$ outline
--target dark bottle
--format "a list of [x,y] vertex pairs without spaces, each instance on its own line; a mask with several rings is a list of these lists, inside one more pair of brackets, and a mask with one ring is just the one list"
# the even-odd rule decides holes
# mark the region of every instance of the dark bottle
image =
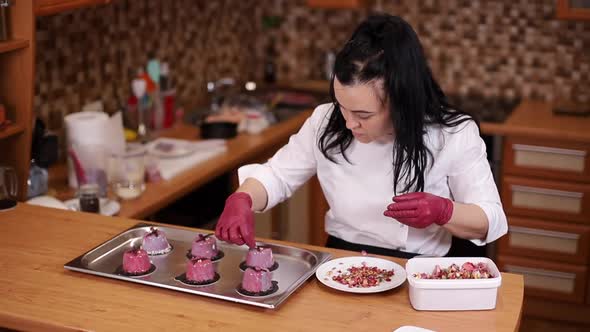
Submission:
[[275,42],[274,38],[271,38],[267,47],[266,50],[264,65],[264,81],[267,83],[275,83],[277,79],[276,74],[276,65],[275,61],[276,55]]
[[99,189],[98,185],[94,184],[86,184],[81,186],[80,185],[79,194],[79,202],[80,210],[84,212],[99,213],[100,211],[100,202],[98,197]]

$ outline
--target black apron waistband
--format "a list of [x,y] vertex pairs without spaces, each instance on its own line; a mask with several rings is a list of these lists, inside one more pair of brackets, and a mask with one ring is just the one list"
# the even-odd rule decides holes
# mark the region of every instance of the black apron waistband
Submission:
[[413,253],[405,252],[393,249],[384,248],[361,244],[352,243],[333,236],[329,235],[326,243],[326,247],[346,250],[359,252],[364,251],[371,254],[382,255],[408,259],[420,255]]

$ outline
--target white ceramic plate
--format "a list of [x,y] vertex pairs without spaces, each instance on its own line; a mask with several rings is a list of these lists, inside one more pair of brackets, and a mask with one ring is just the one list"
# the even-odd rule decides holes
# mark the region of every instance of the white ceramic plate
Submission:
[[[120,210],[120,205],[117,201],[105,198],[100,198],[100,215],[111,216],[116,215]],[[68,209],[78,211],[80,210],[79,203],[79,199],[71,199],[64,202]]]
[[190,154],[194,152],[197,147],[191,142],[181,140],[165,138],[159,138],[149,144],[148,149],[148,153],[154,156],[162,158],[176,158],[185,156]]
[[[391,261],[379,258],[367,256],[354,256],[335,259],[322,264],[316,271],[316,276],[320,282],[327,286],[337,290],[354,293],[374,293],[386,291],[397,287],[404,283],[406,279],[406,272],[402,266]],[[332,276],[337,275],[340,270],[343,274],[352,266],[360,267],[364,261],[367,266],[376,267],[381,269],[394,270],[394,276],[392,276],[390,281],[384,281],[376,286],[365,288],[351,288],[336,281],[332,281]]]

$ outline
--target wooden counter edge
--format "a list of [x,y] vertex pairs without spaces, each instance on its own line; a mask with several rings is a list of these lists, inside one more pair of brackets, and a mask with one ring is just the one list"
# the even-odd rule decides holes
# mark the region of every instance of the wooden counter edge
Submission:
[[[25,213],[20,216],[25,217],[23,222],[33,217],[38,220],[39,216],[56,219],[68,224],[78,222],[79,216],[84,217],[85,221],[104,230],[108,230],[105,235],[106,239],[101,239],[94,243],[88,243],[90,250],[113,237],[125,231],[141,221],[122,217],[109,217],[85,213],[39,207],[20,203],[11,213],[21,211]],[[81,331],[79,327],[63,325],[44,319],[33,319],[24,315],[6,313],[0,312],[0,320],[5,327],[26,330],[57,331]],[[524,290],[524,281],[521,275],[509,273],[502,273],[503,278],[502,287],[511,287],[504,290],[503,294],[509,294],[511,307],[518,306],[519,312],[509,311],[503,312],[516,320],[510,325],[517,332],[522,315]],[[291,242],[259,238],[258,240],[274,243],[294,246],[299,248],[323,251],[332,254],[333,258],[358,255],[358,252],[354,252]],[[151,224],[202,232],[211,232],[190,227],[170,225],[146,221]],[[393,261],[403,266],[407,260],[399,258],[374,255],[370,255]],[[14,216],[11,222],[16,222]],[[314,276],[312,277],[316,283]]]

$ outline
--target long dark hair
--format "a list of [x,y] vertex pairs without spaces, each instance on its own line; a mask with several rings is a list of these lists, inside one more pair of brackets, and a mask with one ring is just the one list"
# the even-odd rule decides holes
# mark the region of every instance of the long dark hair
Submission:
[[334,77],[343,85],[348,86],[371,83],[382,79],[384,96],[389,103],[389,111],[393,123],[395,137],[393,149],[393,185],[395,193],[402,180],[407,181],[403,191],[424,191],[424,172],[428,166],[428,159],[432,154],[425,145],[423,137],[427,125],[438,124],[447,127],[454,127],[473,118],[465,113],[457,110],[453,110],[441,88],[434,78],[428,65],[420,42],[415,32],[409,24],[400,17],[383,14],[378,14],[369,17],[359,25],[349,40],[336,56],[330,90],[334,109],[318,142],[318,146],[323,155],[333,162],[337,162],[332,155],[340,153],[349,162],[345,152],[352,142],[352,133],[347,128],[334,93]]

